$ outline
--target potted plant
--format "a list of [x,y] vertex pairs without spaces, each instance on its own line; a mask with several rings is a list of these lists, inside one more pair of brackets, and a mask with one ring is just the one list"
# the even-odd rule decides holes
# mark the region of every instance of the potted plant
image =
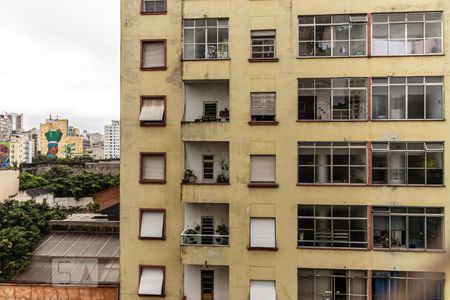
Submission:
[[228,174],[229,167],[225,159],[222,159],[220,162],[221,169],[216,178],[216,182],[219,183],[229,183],[229,179]]
[[197,244],[198,242],[198,240],[196,236],[194,235],[198,235],[201,229],[199,224],[195,223],[194,228],[189,228],[185,230],[184,234],[188,236],[183,237],[185,238],[184,239],[185,244]]
[[195,183],[197,181],[197,177],[192,170],[188,169],[186,170],[185,171],[184,176],[182,180],[182,183],[189,184]]
[[226,108],[224,108],[224,110],[219,112],[219,115],[222,121],[229,121],[229,110]]
[[222,224],[217,226],[216,233],[219,235],[221,235],[221,237],[216,237],[216,240],[218,244],[223,245],[228,245],[229,243],[229,227],[223,223]]

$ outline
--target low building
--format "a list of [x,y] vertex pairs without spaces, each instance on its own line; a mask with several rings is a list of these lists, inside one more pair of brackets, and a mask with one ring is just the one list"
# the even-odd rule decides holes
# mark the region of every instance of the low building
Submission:
[[98,212],[104,214],[108,215],[111,220],[119,220],[120,214],[120,185],[118,185],[108,189],[95,193],[93,198],[95,203],[99,205]]
[[19,191],[19,171],[17,170],[11,170],[7,169],[3,170],[0,169],[0,202],[2,202],[7,199],[11,196],[17,194]]
[[16,300],[55,299],[114,300],[119,299],[119,222],[102,219],[101,215],[84,214],[72,216],[66,220],[49,222],[50,232],[42,238],[40,243],[31,256],[31,262],[28,268],[9,282],[0,284],[0,299]]
[[13,196],[8,197],[12,200],[19,201],[25,201],[32,200],[38,203],[43,204],[50,204],[55,202],[55,200],[54,193],[49,189],[45,187],[40,187],[36,188],[30,189],[24,191],[20,191],[16,194]]

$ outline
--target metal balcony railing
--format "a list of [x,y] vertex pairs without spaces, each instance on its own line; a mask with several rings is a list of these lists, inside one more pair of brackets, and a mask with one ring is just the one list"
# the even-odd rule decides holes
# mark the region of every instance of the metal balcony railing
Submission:
[[191,234],[183,232],[181,235],[181,242],[180,240],[181,245],[186,246],[228,246],[229,244],[229,235],[215,235],[195,234]]

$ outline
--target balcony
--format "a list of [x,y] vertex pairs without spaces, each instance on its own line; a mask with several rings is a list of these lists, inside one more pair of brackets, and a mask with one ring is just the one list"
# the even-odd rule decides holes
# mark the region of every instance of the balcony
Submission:
[[184,299],[191,300],[191,299],[220,300],[229,300],[229,269],[227,266],[215,265],[184,265]]
[[205,204],[185,203],[185,229],[181,235],[181,239],[180,242],[182,246],[205,246],[210,247],[225,246],[229,246],[229,211],[228,204]]
[[183,80],[200,80],[198,79],[207,80],[222,80],[230,78],[230,59],[222,60],[211,59],[209,60],[191,60],[193,61],[185,60],[183,62]]
[[229,142],[185,142],[185,171],[182,183],[185,184],[221,185],[225,185],[229,184]]

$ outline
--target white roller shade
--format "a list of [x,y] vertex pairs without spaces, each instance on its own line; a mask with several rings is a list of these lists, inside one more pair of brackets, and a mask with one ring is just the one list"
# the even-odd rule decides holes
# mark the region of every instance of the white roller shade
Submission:
[[276,159],[275,155],[253,155],[250,159],[251,178],[251,182],[275,182]]
[[162,295],[163,291],[163,286],[164,274],[163,269],[157,268],[143,268],[142,270],[139,287],[139,294],[144,295]]
[[141,222],[141,227],[140,236],[143,237],[158,238],[162,238],[163,236],[164,213],[162,212],[144,212],[142,213]]
[[250,233],[251,237],[250,246],[256,248],[276,248],[275,227],[275,219],[271,218],[251,218],[251,224]]
[[254,30],[256,31],[252,31],[251,34],[252,37],[275,37],[275,30]]
[[146,180],[164,180],[165,165],[164,156],[162,155],[147,155],[143,157],[143,179]]
[[165,109],[164,104],[164,100],[162,99],[145,99],[143,102],[142,109],[141,107],[140,121],[163,121],[164,111]]
[[274,116],[275,114],[275,107],[276,93],[252,93],[251,95],[252,113],[253,116]]
[[142,66],[145,68],[161,67],[165,66],[165,46],[163,42],[147,42],[143,44],[143,62]]
[[276,296],[275,281],[267,281],[251,280],[250,285],[250,300],[276,300]]

